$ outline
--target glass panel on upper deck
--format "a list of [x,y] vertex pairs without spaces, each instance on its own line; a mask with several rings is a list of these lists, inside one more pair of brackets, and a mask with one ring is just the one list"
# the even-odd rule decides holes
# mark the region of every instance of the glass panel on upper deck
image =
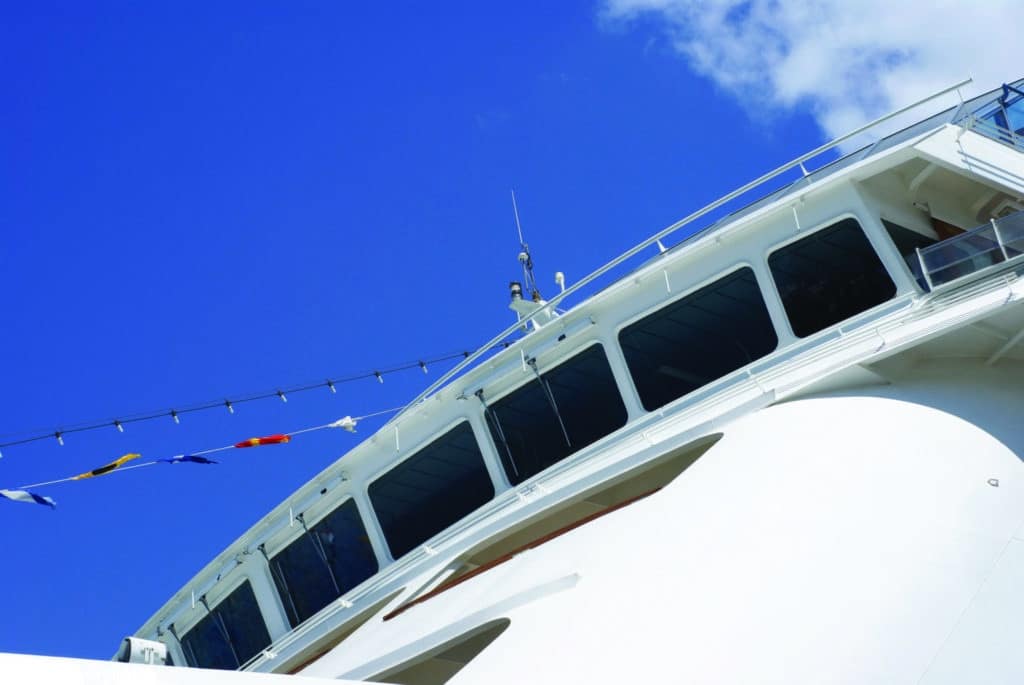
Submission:
[[595,344],[494,403],[489,403],[485,413],[490,431],[507,476],[511,484],[517,484],[625,425],[627,412],[602,345]]
[[495,491],[473,432],[468,422],[463,422],[381,476],[368,487],[369,495],[392,555],[397,559],[492,499]]
[[1024,134],[1024,93],[1011,86],[1006,85],[1003,94],[994,104],[992,112],[982,118],[991,120],[999,127],[1018,134]]
[[778,339],[753,271],[748,267],[744,267],[658,310],[623,329],[618,338],[644,408],[654,410],[768,354],[776,348]]
[[230,670],[238,668],[270,644],[270,637],[256,601],[250,582],[246,580],[222,601],[210,610],[209,614],[201,620],[181,638],[181,645],[189,665],[195,667]]
[[896,294],[896,286],[855,218],[847,218],[777,250],[770,255],[768,263],[794,332],[798,337],[805,337],[884,302]]
[[1004,84],[1000,95],[985,102],[981,107],[974,110],[964,118],[962,124],[980,134],[1014,147],[1019,150],[1024,149],[1024,82],[1018,82],[1012,85]]
[[270,559],[271,572],[292,628],[296,626],[376,572],[378,564],[354,500],[348,500],[306,531],[287,547]]

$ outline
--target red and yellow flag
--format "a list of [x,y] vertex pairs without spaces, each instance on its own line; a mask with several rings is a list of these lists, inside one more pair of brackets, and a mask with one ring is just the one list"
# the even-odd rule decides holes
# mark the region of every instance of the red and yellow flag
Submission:
[[118,468],[129,461],[139,458],[141,455],[137,453],[130,453],[124,455],[113,461],[103,466],[88,472],[74,476],[71,480],[79,480],[104,475]]
[[239,448],[244,448],[264,445],[281,444],[290,442],[291,436],[284,434],[275,434],[267,436],[251,438],[235,444],[234,447]]

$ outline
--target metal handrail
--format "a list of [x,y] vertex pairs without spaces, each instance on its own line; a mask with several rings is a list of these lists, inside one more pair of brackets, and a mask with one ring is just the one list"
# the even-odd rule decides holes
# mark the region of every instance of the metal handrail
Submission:
[[1024,137],[1012,130],[998,125],[991,121],[972,113],[963,118],[960,123],[962,129],[973,131],[985,137],[1018,150],[1024,150]]
[[[1018,211],[988,222],[963,233],[917,250],[917,257],[930,291],[997,266],[1001,266],[1024,254],[1024,211]],[[972,267],[950,277],[937,275],[965,265]],[[977,259],[986,259],[990,262],[974,266]],[[1005,236],[1009,229],[1009,237]]]
[[[818,147],[767,173],[712,202],[662,230],[631,248],[589,274],[504,330],[438,379],[395,414],[385,425],[390,425],[406,414],[411,407],[415,406],[483,356],[493,345],[520,330],[524,325],[540,316],[551,313],[560,302],[616,267],[689,224],[784,173],[887,121],[971,83],[972,79],[968,78],[908,105],[876,119],[852,131]],[[699,231],[693,237],[703,234]]]

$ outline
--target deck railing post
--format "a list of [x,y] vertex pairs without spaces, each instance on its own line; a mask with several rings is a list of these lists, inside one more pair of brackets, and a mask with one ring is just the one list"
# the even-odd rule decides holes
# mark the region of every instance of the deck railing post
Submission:
[[922,253],[920,248],[915,248],[922,274],[927,284],[930,293],[934,288],[930,275],[924,261]]
[[998,244],[1001,250],[1004,260],[1005,261],[1009,261],[1009,256],[1007,252],[1006,247],[1004,243],[1001,238],[1001,234],[996,221],[993,217],[990,221]]

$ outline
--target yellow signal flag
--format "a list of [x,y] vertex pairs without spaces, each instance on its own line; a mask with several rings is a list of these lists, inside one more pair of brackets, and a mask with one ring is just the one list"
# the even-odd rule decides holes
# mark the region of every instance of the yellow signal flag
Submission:
[[91,471],[74,476],[71,480],[79,480],[104,475],[118,468],[129,461],[139,458],[142,454],[134,453],[128,453],[105,465]]

